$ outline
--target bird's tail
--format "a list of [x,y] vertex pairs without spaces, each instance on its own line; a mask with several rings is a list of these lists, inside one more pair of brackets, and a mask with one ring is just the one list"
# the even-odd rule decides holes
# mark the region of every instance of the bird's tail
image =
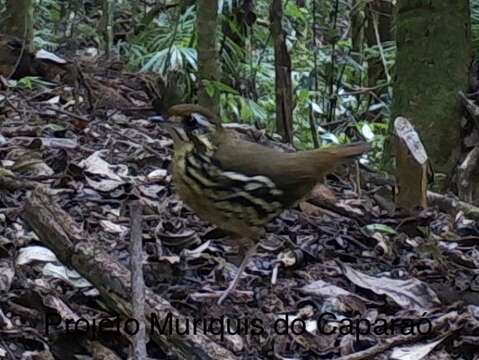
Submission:
[[371,150],[371,145],[365,142],[357,142],[349,144],[336,146],[318,150],[318,151],[326,153],[330,153],[333,158],[338,162],[342,162],[354,159]]
[[371,147],[368,143],[362,142],[361,142],[344,145],[335,146],[302,152],[300,156],[303,164],[309,164],[309,176],[315,177],[319,176],[323,176],[332,171],[333,171],[336,166],[354,159],[371,150]]

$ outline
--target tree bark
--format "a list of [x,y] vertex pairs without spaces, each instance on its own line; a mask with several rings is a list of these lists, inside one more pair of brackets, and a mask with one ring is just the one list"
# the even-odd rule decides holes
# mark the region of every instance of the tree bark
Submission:
[[204,0],[197,3],[197,19],[198,37],[197,41],[198,63],[198,103],[218,115],[219,109],[219,93],[208,94],[206,87],[208,81],[218,81],[219,77],[219,66],[216,35],[218,6],[217,0]]
[[138,360],[147,359],[146,341],[145,310],[145,288],[143,272],[143,235],[142,220],[143,206],[140,200],[135,200],[129,205],[131,219],[130,224],[130,262],[131,284],[131,299],[133,316],[139,323],[139,329],[133,337],[133,348],[134,360]]
[[270,11],[271,30],[274,42],[275,64],[275,82],[276,104],[276,124],[278,133],[281,135],[284,142],[293,143],[293,102],[291,72],[291,61],[286,44],[286,34],[282,26],[283,13],[281,0],[273,0]]
[[5,19],[2,25],[2,32],[19,38],[25,40],[26,49],[29,51],[33,51],[33,5],[32,0],[6,0],[6,9]]
[[398,184],[398,193],[396,198],[396,202],[399,207],[409,211],[412,211],[418,208],[427,208],[427,202],[428,164],[428,158],[422,143],[413,127],[407,119],[399,117],[395,120],[394,125],[396,164],[396,177]]
[[457,178],[458,194],[460,199],[467,202],[471,203],[475,203],[478,196],[477,191],[477,170],[479,163],[479,146],[475,146],[468,154],[464,160],[458,168],[457,173]]
[[[350,16],[351,26],[351,32],[352,52],[353,50],[352,56],[358,64],[362,64],[363,60],[363,54],[364,32],[364,13],[363,15],[364,6],[360,0],[352,0],[352,8]],[[357,79],[359,84],[362,79]],[[357,74],[360,75],[360,72]]]
[[400,116],[409,118],[418,131],[436,172],[450,174],[458,160],[460,145],[460,116],[457,100],[458,91],[466,89],[468,82],[468,72],[471,61],[471,37],[469,0],[400,0],[398,9],[396,35],[397,47],[396,76],[394,84],[394,97],[392,109],[393,118]]

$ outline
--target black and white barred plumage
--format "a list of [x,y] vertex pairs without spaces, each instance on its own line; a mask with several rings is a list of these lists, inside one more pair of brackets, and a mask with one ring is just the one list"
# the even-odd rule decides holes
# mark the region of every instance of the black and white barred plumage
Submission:
[[178,194],[200,217],[224,229],[244,237],[257,235],[260,228],[287,208],[293,206],[309,193],[317,182],[337,165],[369,150],[369,145],[364,143],[309,151],[286,153],[254,143],[246,141],[222,127],[220,122],[212,116],[205,118],[195,114],[194,109],[203,114],[207,112],[199,106],[185,104],[176,106],[171,112],[169,129],[174,141],[175,152],[174,163],[174,179]]
[[243,221],[250,226],[260,226],[269,221],[280,213],[283,209],[279,197],[284,193],[277,188],[272,180],[265,176],[258,175],[250,176],[231,171],[225,171],[218,161],[214,161],[214,157],[199,153],[193,149],[185,154],[183,166],[184,166],[183,181],[199,196],[204,195],[210,200],[210,204],[227,217],[235,218]]

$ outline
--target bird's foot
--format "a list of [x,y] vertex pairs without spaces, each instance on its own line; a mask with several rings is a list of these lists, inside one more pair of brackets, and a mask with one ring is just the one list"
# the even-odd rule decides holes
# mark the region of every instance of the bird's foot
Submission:
[[230,283],[226,290],[224,290],[224,291],[217,302],[219,306],[236,288],[242,275],[244,272],[246,263],[249,259],[244,259],[241,265],[232,281]]
[[250,247],[246,253],[234,278],[231,282],[228,287],[223,293],[217,302],[219,306],[229,295],[229,294],[235,290],[238,283],[240,279],[246,268],[246,266],[252,256],[256,250],[257,244],[255,244],[251,247]]
[[238,281],[234,281],[237,279],[235,278],[229,285],[227,289],[225,290],[224,291],[220,297],[217,302],[218,305],[221,305],[224,301],[236,288]]

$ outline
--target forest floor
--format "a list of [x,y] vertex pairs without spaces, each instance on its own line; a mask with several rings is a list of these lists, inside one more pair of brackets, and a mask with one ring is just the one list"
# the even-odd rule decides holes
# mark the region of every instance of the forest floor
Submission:
[[[146,76],[103,70],[84,75],[82,87],[88,87],[90,97],[73,86],[64,85],[38,90],[8,89],[0,92],[0,359],[75,359],[84,354],[87,358],[127,359],[132,338],[124,328],[92,334],[84,331],[93,320],[118,316],[95,285],[97,279],[71,259],[53,252],[46,246],[45,235],[35,232],[25,210],[36,186],[44,188],[81,231],[81,236],[128,269],[130,256],[130,202],[140,200],[143,205],[143,242],[145,282],[149,289],[167,301],[185,317],[198,320],[212,341],[244,359],[479,359],[479,226],[461,213],[447,214],[431,207],[409,217],[390,210],[393,188],[362,181],[359,189],[354,168],[328,178],[325,186],[318,187],[311,201],[285,212],[267,226],[267,233],[236,292],[220,306],[215,303],[231,278],[233,266],[224,259],[230,248],[219,232],[196,216],[176,197],[169,170],[172,154],[172,140],[148,120],[152,96]],[[175,350],[162,348],[153,340],[147,345],[150,356],[157,359],[174,358]],[[57,326],[48,326],[46,314],[58,314],[63,321]],[[68,318],[75,322],[77,331],[65,323]],[[227,320],[240,328],[225,329]],[[259,131],[251,131],[258,137],[268,138]],[[218,329],[230,332],[220,336]]]

